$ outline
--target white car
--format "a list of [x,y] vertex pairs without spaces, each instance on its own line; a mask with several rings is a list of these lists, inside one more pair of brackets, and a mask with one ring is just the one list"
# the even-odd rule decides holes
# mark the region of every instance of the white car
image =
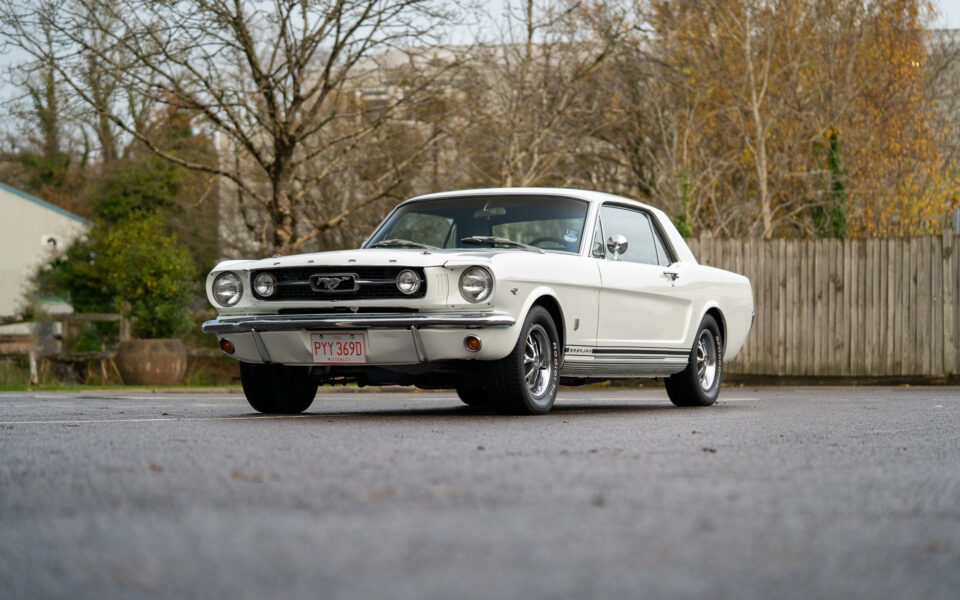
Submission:
[[663,377],[670,400],[677,406],[710,406],[718,397],[725,363],[738,354],[753,324],[753,297],[747,277],[699,264],[665,213],[645,204],[605,193],[549,188],[505,188],[449,192],[418,197],[399,204],[359,249],[220,263],[208,276],[205,289],[219,316],[203,325],[203,331],[217,335],[221,349],[241,362],[241,387],[254,410],[270,413],[300,413],[311,405],[319,384],[355,382],[360,385],[413,385],[423,388],[454,388],[464,403],[513,413],[540,414],[551,410],[560,384],[571,385],[614,378]]

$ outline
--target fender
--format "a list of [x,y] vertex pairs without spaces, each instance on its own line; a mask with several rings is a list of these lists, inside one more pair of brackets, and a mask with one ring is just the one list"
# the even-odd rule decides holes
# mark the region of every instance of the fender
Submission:
[[[567,338],[566,323],[566,318],[564,314],[562,305],[559,300],[555,291],[551,287],[542,285],[534,288],[527,296],[518,315],[517,323],[522,325],[534,304],[544,298],[549,298],[556,306],[556,311],[559,316],[559,323],[557,323],[557,329],[561,339],[559,340],[560,350],[560,361],[562,366],[565,347],[565,342]],[[519,329],[518,327],[517,339],[519,340]]]
[[[723,310],[715,300],[710,300],[704,304],[694,327],[697,329],[709,310],[716,309],[720,316],[720,321],[719,325],[721,330],[724,334],[721,339],[723,345],[724,353],[726,353],[727,337],[726,333],[727,329],[726,317]],[[695,338],[697,332],[694,328],[692,328],[693,335]],[[692,345],[692,336],[690,344]]]

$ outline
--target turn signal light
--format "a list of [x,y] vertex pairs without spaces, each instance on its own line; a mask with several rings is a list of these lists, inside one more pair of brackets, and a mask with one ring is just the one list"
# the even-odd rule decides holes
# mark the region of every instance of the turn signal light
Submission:
[[467,350],[472,352],[476,352],[480,350],[482,346],[481,340],[477,337],[471,335],[464,338],[464,344]]
[[219,341],[219,345],[222,350],[228,354],[233,354],[235,351],[235,346],[227,339],[223,338]]

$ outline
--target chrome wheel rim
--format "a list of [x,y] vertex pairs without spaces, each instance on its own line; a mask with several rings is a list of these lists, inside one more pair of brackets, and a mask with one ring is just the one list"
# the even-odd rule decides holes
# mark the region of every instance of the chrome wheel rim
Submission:
[[717,369],[717,360],[718,356],[716,340],[714,334],[709,330],[705,329],[701,333],[698,339],[696,351],[696,363],[697,375],[700,386],[705,391],[709,391],[713,386],[716,379]]
[[534,327],[529,332],[525,341],[523,363],[523,370],[525,382],[528,390],[534,398],[540,398],[545,394],[550,383],[553,369],[551,344],[545,330],[541,327]]

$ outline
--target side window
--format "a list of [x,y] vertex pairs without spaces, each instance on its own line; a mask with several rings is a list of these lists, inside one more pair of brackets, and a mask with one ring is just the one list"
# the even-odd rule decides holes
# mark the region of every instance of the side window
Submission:
[[669,266],[672,262],[671,258],[666,250],[665,246],[658,230],[654,226],[653,231],[656,248],[660,266]]
[[659,261],[653,228],[646,213],[640,211],[614,206],[606,205],[601,208],[601,217],[604,235],[608,237],[619,234],[624,236],[628,242],[627,252],[620,256],[620,260],[630,262],[658,265]]

